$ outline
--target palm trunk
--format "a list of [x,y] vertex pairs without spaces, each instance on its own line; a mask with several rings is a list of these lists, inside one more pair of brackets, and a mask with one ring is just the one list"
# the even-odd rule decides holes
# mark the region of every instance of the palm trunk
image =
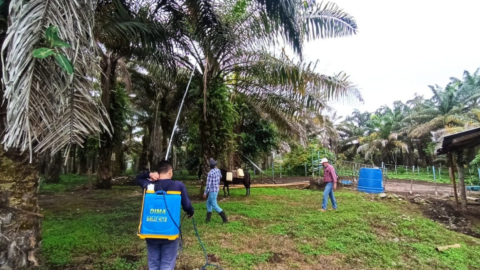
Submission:
[[114,151],[115,155],[115,159],[113,162],[113,176],[118,176],[122,175],[125,171],[124,158],[124,151],[123,146],[117,146]]
[[[102,74],[101,78],[102,96],[101,95],[102,102],[106,109],[109,115],[109,119],[113,119],[115,112],[112,108],[112,100],[113,96],[112,91],[115,91],[116,79],[116,69],[118,58],[116,58],[110,54],[104,54],[101,61]],[[113,151],[114,144],[112,136],[107,131],[100,135],[101,145],[99,151],[99,155],[96,187],[102,189],[111,189],[112,169],[112,163],[111,159]],[[115,124],[113,124],[114,128]]]
[[77,153],[76,154],[77,147],[76,145],[72,145],[72,152],[71,154],[72,164],[70,173],[74,174],[78,172],[77,169],[77,161],[76,157]]
[[85,140],[85,141],[82,148],[79,151],[79,174],[85,175],[88,171],[88,161],[87,157],[88,149],[88,140]]
[[138,164],[138,171],[143,171],[148,169],[148,159],[149,153],[150,136],[148,133],[149,127],[148,129],[148,125],[147,124],[144,128],[144,133],[142,139],[142,151],[139,157]]
[[11,151],[7,153],[0,146],[0,256],[1,269],[24,269],[38,266],[37,254],[39,249],[41,222],[37,198],[37,193],[39,179],[35,164],[29,164],[29,157],[24,154]]
[[96,151],[93,153],[91,164],[90,171],[91,174],[96,174],[98,166],[97,164],[98,156],[98,150],[94,150]]
[[207,122],[205,118],[202,122],[204,123],[200,125],[200,134],[201,145],[202,161],[201,165],[202,171],[201,183],[200,194],[203,194],[206,183],[206,177],[209,171],[209,164],[208,141],[206,137],[206,132]]
[[110,135],[105,133],[101,135],[101,140],[103,141],[102,145],[99,149],[98,165],[97,174],[97,180],[96,187],[100,189],[110,189],[112,185],[111,186],[112,174],[112,160],[111,162],[113,144]]
[[48,151],[44,154],[42,164],[43,162],[43,170],[40,170],[41,175],[42,173],[43,178],[46,183],[59,183],[60,181],[60,176],[62,168],[62,154],[60,151],[55,154],[52,156],[49,151]]
[[467,204],[466,189],[465,185],[464,168],[465,161],[464,160],[463,151],[459,151],[458,153],[457,151],[456,162],[458,176],[460,196],[461,208],[463,212],[467,212]]

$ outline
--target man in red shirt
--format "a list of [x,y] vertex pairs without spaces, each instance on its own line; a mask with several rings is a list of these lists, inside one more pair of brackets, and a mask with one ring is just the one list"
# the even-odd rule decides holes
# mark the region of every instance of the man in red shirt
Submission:
[[324,168],[324,182],[328,183],[326,184],[323,196],[322,209],[319,211],[324,212],[327,210],[328,197],[330,197],[332,203],[332,207],[334,211],[337,209],[337,205],[334,194],[334,190],[336,190],[337,184],[337,176],[334,167],[327,162],[329,161],[325,158],[324,157],[321,161],[321,162]]

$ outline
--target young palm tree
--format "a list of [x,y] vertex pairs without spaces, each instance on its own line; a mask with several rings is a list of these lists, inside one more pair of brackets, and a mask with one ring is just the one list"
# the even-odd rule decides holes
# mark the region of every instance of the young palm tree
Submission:
[[360,145],[360,138],[361,138],[367,135],[367,131],[364,126],[359,126],[352,122],[348,121],[344,121],[344,122],[340,124],[337,128],[340,138],[339,151],[345,154],[348,158],[353,158],[357,152],[357,150]]
[[402,152],[408,153],[409,149],[407,144],[399,139],[400,134],[393,131],[396,124],[395,115],[388,107],[384,115],[374,114],[371,118],[372,125],[375,127],[375,132],[359,139],[361,146],[358,146],[357,153],[364,153],[366,160],[370,159],[373,161],[375,155],[379,155],[383,161],[391,161],[396,165],[398,158]]

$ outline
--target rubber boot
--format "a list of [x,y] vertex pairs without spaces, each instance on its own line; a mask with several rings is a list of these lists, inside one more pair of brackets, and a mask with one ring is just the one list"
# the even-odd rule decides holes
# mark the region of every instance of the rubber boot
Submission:
[[224,224],[229,222],[228,221],[228,220],[226,215],[224,211],[223,211],[219,213],[218,213],[222,219]]
[[207,214],[205,222],[208,223],[209,223],[212,215],[212,212],[207,212]]

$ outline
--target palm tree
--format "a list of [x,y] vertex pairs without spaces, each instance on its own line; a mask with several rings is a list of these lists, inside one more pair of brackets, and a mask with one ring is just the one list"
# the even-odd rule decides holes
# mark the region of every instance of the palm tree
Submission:
[[[11,255],[3,265],[15,269],[38,265],[37,252],[39,240],[40,224],[36,194],[38,183],[38,177],[34,164],[29,163],[33,158],[33,151],[42,152],[49,148],[54,153],[70,144],[81,144],[86,136],[108,129],[108,122],[103,117],[105,109],[91,93],[93,87],[91,78],[95,77],[99,70],[92,47],[95,42],[92,32],[94,21],[92,1],[82,0],[74,1],[50,1],[36,0],[30,1],[12,0],[2,2],[1,8],[4,18],[8,16],[10,24],[6,33],[2,38],[2,48],[3,64],[2,69],[4,86],[1,91],[4,99],[8,101],[6,107],[6,117],[2,113],[2,123],[6,123],[1,132],[4,144],[0,151],[1,165],[0,176],[1,194],[6,208],[0,209],[0,219],[12,221],[0,225],[3,236],[0,240],[0,250],[20,250],[18,257]],[[38,48],[51,55],[42,59],[36,57],[31,53]],[[50,26],[59,26],[57,30]],[[26,153],[30,149],[30,157]],[[31,239],[26,242],[21,239]],[[5,13],[10,10],[10,14]]]
[[114,148],[121,147],[123,139],[122,130],[124,126],[121,118],[115,117],[122,108],[117,106],[120,98],[117,94],[117,82],[121,75],[129,91],[131,87],[128,70],[126,65],[127,59],[134,58],[141,60],[149,59],[160,63],[166,66],[173,61],[167,59],[171,50],[169,39],[175,35],[170,25],[162,23],[155,18],[161,14],[151,13],[145,9],[136,5],[130,1],[124,0],[100,0],[96,9],[96,19],[94,33],[99,45],[97,50],[101,57],[100,65],[101,69],[101,100],[108,114],[105,118],[111,121],[113,129],[113,136],[108,132],[102,133],[100,137],[101,146],[99,150],[99,164],[97,172],[97,188],[111,188],[112,166],[111,158]]
[[[106,1],[98,1],[82,0],[71,1],[63,0],[34,0],[26,2],[21,0],[11,0],[0,3],[0,14],[4,22],[9,21],[8,31],[4,23],[1,33],[2,51],[3,60],[2,71],[4,87],[0,91],[6,105],[3,109],[7,114],[1,114],[1,130],[3,146],[0,151],[2,169],[0,173],[9,175],[0,177],[0,183],[4,188],[1,193],[8,208],[2,208],[0,215],[1,220],[13,220],[10,224],[1,223],[0,230],[5,233],[5,226],[9,226],[8,232],[0,240],[0,250],[20,250],[19,254],[28,255],[28,260],[21,256],[10,256],[4,265],[16,269],[37,265],[36,252],[38,248],[40,227],[36,193],[38,185],[38,177],[34,164],[28,163],[34,159],[33,150],[40,153],[50,150],[52,154],[76,144],[82,145],[86,136],[103,133],[104,142],[109,142],[111,134],[109,115],[113,113],[110,104],[115,104],[111,99],[110,92],[115,90],[116,76],[116,67],[121,56],[132,55],[140,49],[147,39],[145,33],[152,31],[150,27],[139,27],[140,23],[127,12],[121,12],[120,6],[126,6],[118,0]],[[95,78],[102,73],[101,79],[102,93],[94,90]],[[106,151],[105,158],[110,164],[111,152]],[[96,59],[100,52],[102,59],[100,66]],[[104,44],[97,47],[99,41]],[[24,155],[29,150],[31,155]],[[107,18],[113,19],[109,24]],[[31,239],[26,242],[20,239]]]
[[415,124],[417,126],[409,132],[409,136],[413,138],[420,138],[428,135],[432,132],[448,126],[451,127],[464,125],[466,119],[463,113],[468,110],[468,107],[464,106],[465,99],[460,98],[466,96],[462,94],[468,89],[466,88],[460,88],[458,82],[451,82],[443,89],[437,85],[433,86],[429,86],[434,95],[431,100],[429,100],[413,109],[412,113],[405,120]]
[[359,126],[354,123],[350,121],[345,121],[340,124],[337,128],[340,138],[339,151],[345,154],[349,158],[353,158],[357,152],[357,150],[360,145],[360,139],[368,134],[364,126]]
[[459,83],[460,90],[458,94],[459,95],[459,99],[464,101],[464,105],[470,108],[478,108],[480,105],[480,67],[472,75],[469,71],[464,71],[463,77],[461,80],[456,78],[451,78],[452,82]]
[[396,124],[395,115],[389,108],[383,108],[387,112],[383,115],[374,114],[370,119],[375,131],[367,136],[359,138],[360,145],[357,150],[357,153],[364,153],[366,159],[374,160],[375,155],[379,155],[383,161],[392,161],[396,166],[399,156],[403,152],[408,153],[409,149],[407,144],[399,139],[400,134],[393,131]]
[[[183,50],[177,58],[186,67],[197,66],[196,78],[203,83],[203,124],[200,125],[202,138],[206,138],[205,129],[209,127],[207,119],[208,94],[227,81],[228,75],[234,75],[234,87],[239,91],[260,97],[258,100],[267,100],[262,97],[269,95],[268,101],[272,101],[273,95],[278,100],[309,94],[306,90],[313,92],[315,88],[318,101],[326,97],[336,97],[350,88],[347,79],[343,74],[333,77],[322,76],[312,71],[308,63],[293,63],[287,58],[274,57],[264,49],[277,40],[277,34],[283,34],[296,51],[301,52],[300,38],[316,38],[347,35],[355,32],[356,24],[350,16],[333,5],[317,5],[309,9],[303,9],[299,1],[256,1],[239,9],[239,2],[226,1],[218,4],[218,9],[213,8],[211,1],[203,0],[199,1],[184,1],[189,14],[186,25],[194,30],[185,29],[186,39],[179,41],[180,46]],[[214,155],[210,150],[210,143],[204,139],[202,143],[203,163],[207,164],[208,157]],[[264,20],[271,14],[275,20]],[[261,106],[267,111],[267,103],[263,102]],[[316,76],[302,75],[303,71]],[[285,11],[294,12],[284,17]],[[190,56],[194,59],[193,64],[186,56]],[[295,27],[285,28],[294,23]],[[269,110],[270,117],[275,111]],[[293,35],[294,28],[298,36]]]
[[[174,121],[177,113],[190,75],[189,71],[181,69],[175,71],[155,64],[139,62],[130,71],[133,81],[133,88],[135,95],[131,102],[135,105],[137,118],[139,119],[140,125],[144,127],[145,144],[143,154],[142,160],[148,161],[151,164],[155,164],[165,157],[168,144],[168,140],[173,129]],[[181,120],[188,114],[192,101],[189,97],[185,102],[185,110],[183,110]],[[141,164],[143,169],[148,164]],[[142,72],[138,72],[141,67]]]

